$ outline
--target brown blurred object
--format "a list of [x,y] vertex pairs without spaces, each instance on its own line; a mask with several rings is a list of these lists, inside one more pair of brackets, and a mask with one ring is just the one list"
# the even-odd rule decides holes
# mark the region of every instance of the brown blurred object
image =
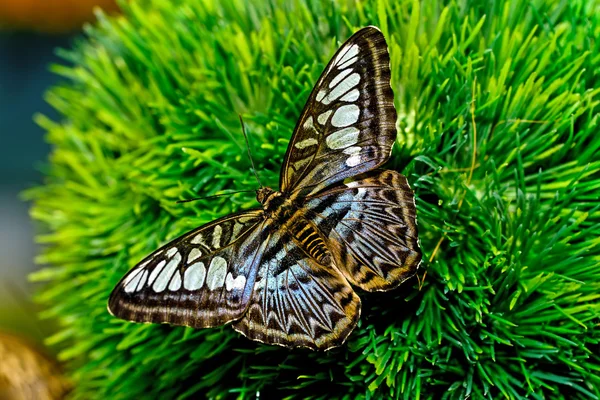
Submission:
[[58,33],[67,32],[80,28],[83,23],[94,19],[93,9],[99,7],[109,14],[119,10],[115,0],[0,0],[0,28],[4,30],[9,29],[24,29],[37,31]]
[[48,400],[63,399],[71,387],[62,375],[59,367],[56,363],[25,340],[15,336],[0,332],[0,400],[26,400],[33,399]]

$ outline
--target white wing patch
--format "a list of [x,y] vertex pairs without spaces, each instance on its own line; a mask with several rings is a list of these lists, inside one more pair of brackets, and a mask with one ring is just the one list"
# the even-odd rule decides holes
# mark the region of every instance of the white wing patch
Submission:
[[198,233],[191,241],[190,243],[195,244],[201,244],[205,245],[204,240],[202,233]]
[[209,290],[213,290],[217,288],[222,287],[225,281],[227,270],[227,262],[223,257],[216,256],[212,260],[209,267],[206,280],[206,284]]
[[181,255],[178,251],[172,259],[171,259],[160,273],[156,279],[152,287],[155,292],[159,293],[165,290],[181,261]]
[[343,153],[351,156],[346,160],[346,163],[349,167],[353,167],[361,163],[361,158],[359,154],[361,150],[361,147],[360,147],[354,146],[356,147],[350,147],[346,148],[343,152]]
[[158,263],[150,275],[148,282],[148,285],[152,285],[154,281],[163,268],[166,264],[166,260],[162,260],[162,261]]
[[243,224],[239,223],[236,221],[234,225],[233,232],[233,237],[236,238],[237,238],[241,230],[244,226]]
[[335,60],[334,65],[336,65],[339,69],[343,65],[357,56],[359,52],[359,47],[357,44],[353,44],[353,45],[349,47],[347,51],[344,53],[340,53],[336,58],[336,62]]
[[359,99],[360,93],[358,89],[353,89],[353,90],[349,92],[340,99],[341,101],[348,102],[353,102]]
[[326,142],[327,146],[331,149],[343,149],[356,144],[357,143],[360,131],[354,127],[348,127],[334,132],[326,138]]
[[329,88],[333,88],[335,86],[345,77],[352,72],[352,71],[351,67],[340,72],[329,84]]
[[190,290],[198,290],[203,286],[206,275],[206,270],[205,266],[203,262],[197,262],[189,267],[185,272],[184,279],[184,285],[185,289]]
[[174,247],[173,247],[166,252],[166,256],[169,258],[173,257],[178,251],[178,249]]
[[[317,94],[316,99],[317,101],[321,102],[325,95],[326,95],[327,91],[325,89],[321,89]],[[306,122],[303,126],[306,128]],[[312,119],[311,120],[312,122]]]
[[228,273],[226,279],[225,286],[226,284],[226,289],[227,291],[231,291],[232,289],[239,290],[243,290],[245,286],[246,282],[246,278],[242,275],[238,276],[234,279],[231,273]]
[[320,125],[325,125],[329,118],[332,112],[332,110],[329,110],[322,113],[318,116],[317,120]]
[[303,149],[307,147],[308,147],[319,144],[317,143],[319,142],[315,139],[313,138],[309,138],[295,144],[294,147],[295,147],[299,149]]
[[180,273],[177,271],[175,271],[175,272],[168,287],[170,291],[176,291],[180,289],[182,282]]
[[339,64],[337,67],[337,68],[342,69],[346,68],[355,63],[358,59],[358,57],[354,57],[346,61],[343,64]]
[[328,93],[322,100],[323,104],[327,105],[336,100],[340,97],[345,94],[360,83],[360,75],[357,73],[353,73],[343,80]]
[[190,263],[197,259],[198,258],[202,255],[202,252],[197,248],[193,248],[188,255],[187,262]]
[[354,104],[340,106],[335,112],[331,120],[331,124],[335,127],[341,128],[346,127],[355,123],[359,120],[360,110],[358,106]]
[[[135,273],[132,274],[126,281],[124,290],[128,293],[134,292],[138,286],[142,277],[147,271],[140,270]],[[145,278],[144,276],[144,280],[145,282]]]
[[314,125],[312,117],[309,117],[305,122],[303,125],[304,128],[308,130],[310,129],[314,129]]
[[216,249],[220,248],[220,242],[222,234],[222,229],[220,225],[216,225],[214,229],[212,237],[212,247]]

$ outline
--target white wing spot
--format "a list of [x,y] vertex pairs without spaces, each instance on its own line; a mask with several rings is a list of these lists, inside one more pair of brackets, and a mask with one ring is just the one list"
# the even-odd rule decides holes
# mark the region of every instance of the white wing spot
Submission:
[[139,270],[128,278],[127,279],[125,283],[125,289],[124,287],[125,292],[130,293],[135,291],[142,276],[142,270]]
[[312,138],[307,138],[309,139],[306,139],[297,143],[293,146],[299,149],[302,149],[318,144],[318,142],[316,139]]
[[206,269],[203,262],[197,262],[189,267],[185,272],[184,277],[184,287],[188,290],[197,290],[201,288],[204,283],[205,278],[206,274]]
[[308,129],[306,130],[314,129],[314,125],[312,116],[311,116],[307,118],[303,125],[303,128]]
[[351,67],[340,72],[329,84],[329,88],[333,88],[335,86],[345,77],[352,72],[352,71]]
[[198,233],[191,241],[192,244],[201,244],[205,245],[204,240],[202,233]]
[[226,289],[227,291],[231,291],[233,289],[239,290],[243,290],[245,286],[246,282],[246,278],[242,275],[240,275],[234,279],[231,273],[228,273],[226,279],[225,286],[226,284]]
[[317,94],[316,99],[317,101],[321,102],[321,101],[325,95],[326,94],[326,90],[325,89],[321,89]]
[[360,133],[359,129],[352,127],[348,127],[334,132],[326,138],[326,142],[327,146],[331,149],[343,149],[356,144],[358,140],[359,133]]
[[353,102],[357,100],[359,98],[360,94],[359,90],[357,89],[353,89],[353,90],[349,92],[340,99],[341,101],[348,102]]
[[360,80],[360,75],[357,73],[353,73],[341,82],[323,99],[322,103],[326,105],[336,100],[350,90],[359,84]]
[[342,153],[346,154],[351,156],[346,160],[346,165],[350,167],[353,167],[361,163],[361,158],[359,154],[361,150],[361,147],[352,147],[346,148]]
[[137,268],[132,269],[129,275],[123,280],[123,284],[125,285],[127,284],[141,272],[141,269]]
[[190,263],[198,258],[202,255],[202,253],[199,249],[195,248],[193,248],[188,255],[187,262]]
[[213,232],[212,243],[212,247],[216,249],[220,248],[220,242],[222,233],[222,229],[220,225],[216,225]]
[[354,57],[358,55],[359,51],[359,48],[357,44],[352,44],[354,45],[350,46],[346,52],[337,56],[341,58],[335,62],[336,65],[340,65],[344,63]]
[[179,250],[175,247],[173,247],[166,252],[166,256],[169,258],[174,256],[178,251]]
[[158,293],[165,290],[170,280],[180,263],[182,258],[180,253],[177,253],[169,262],[165,267],[160,274],[156,279],[153,285],[153,290]]
[[360,110],[358,106],[354,104],[345,105],[337,109],[334,114],[331,121],[332,125],[340,128],[348,126],[357,122],[360,114]]
[[342,69],[346,68],[355,63],[358,59],[358,57],[354,57],[339,65],[338,64],[337,68]]
[[181,284],[182,282],[180,273],[177,271],[175,271],[175,273],[170,283],[168,288],[172,291],[176,291],[180,289],[181,288]]
[[207,275],[206,284],[209,289],[212,290],[223,286],[225,279],[227,271],[227,262],[223,257],[216,256],[211,261]]
[[159,263],[158,263],[150,275],[148,282],[148,285],[152,285],[152,284],[158,275],[162,270],[166,263],[166,260],[163,260]]
[[143,273],[137,288],[136,291],[139,291],[143,289],[146,283],[146,282],[148,275],[149,275],[147,270],[146,269]]
[[319,115],[317,119],[318,123],[324,126],[329,118],[329,117],[332,112],[332,110],[329,110]]

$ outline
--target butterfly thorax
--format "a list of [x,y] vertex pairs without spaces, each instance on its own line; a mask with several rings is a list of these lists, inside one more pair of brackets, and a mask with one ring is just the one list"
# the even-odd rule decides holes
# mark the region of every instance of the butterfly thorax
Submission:
[[306,253],[322,265],[329,265],[331,261],[331,255],[325,241],[326,240],[316,227],[307,217],[303,207],[299,204],[297,199],[289,196],[284,193],[264,187],[257,191],[257,199],[263,206],[264,216],[272,222],[269,226],[286,233],[292,241]]
[[261,187],[257,192],[257,199],[262,205],[266,217],[278,220],[282,218],[287,218],[297,208],[292,199],[280,192],[267,187]]

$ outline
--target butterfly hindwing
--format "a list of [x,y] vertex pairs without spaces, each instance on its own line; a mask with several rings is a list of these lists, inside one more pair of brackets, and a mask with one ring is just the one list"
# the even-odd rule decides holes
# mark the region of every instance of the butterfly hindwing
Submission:
[[201,328],[221,325],[240,317],[245,310],[256,275],[256,268],[264,246],[261,242],[262,211],[254,210],[231,215],[203,226],[169,243],[149,256],[130,271],[114,289],[109,300],[109,311],[120,318],[140,322],[170,323]]
[[312,194],[334,183],[375,168],[385,162],[389,157],[396,135],[395,125],[397,116],[393,103],[393,94],[390,84],[390,60],[385,39],[381,32],[376,27],[367,27],[359,31],[344,43],[334,56],[319,79],[307,102],[292,136],[281,171],[280,188],[282,192],[300,191],[304,196]]
[[241,319],[233,323],[233,328],[253,340],[290,347],[304,347],[323,350],[342,344],[357,323],[360,313],[360,300],[343,276],[327,257],[320,261],[306,253],[307,246],[300,247],[299,242],[305,235],[301,233],[306,222],[300,210],[291,220],[297,219],[298,229],[291,226],[274,232],[271,236],[258,269],[257,277],[247,311]]
[[376,170],[359,177],[350,179],[310,198],[304,204],[307,215],[316,225],[321,232],[328,237],[328,247],[334,256],[334,261],[348,281],[352,284],[368,291],[392,290],[415,273],[421,261],[421,254],[417,237],[416,212],[413,193],[405,177],[395,171],[387,170]]

